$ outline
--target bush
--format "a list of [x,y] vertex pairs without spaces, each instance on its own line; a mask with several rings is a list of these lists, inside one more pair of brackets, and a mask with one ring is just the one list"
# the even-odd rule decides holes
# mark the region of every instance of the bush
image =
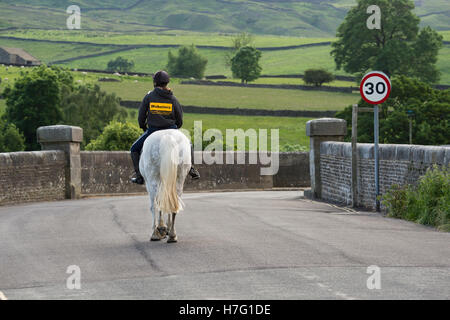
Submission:
[[308,151],[308,148],[302,145],[296,144],[285,144],[280,148],[280,152],[304,152]]
[[114,94],[108,94],[100,89],[98,85],[93,86],[89,85],[83,85],[65,93],[62,102],[63,121],[65,124],[79,126],[83,128],[83,136],[84,140],[82,146],[83,147],[99,136],[107,124],[114,119],[120,120],[123,122],[127,115],[120,114],[120,99]]
[[388,216],[407,220],[426,225],[434,226],[443,231],[450,231],[450,166],[442,167],[436,165],[427,170],[426,174],[420,178],[417,186],[408,185],[401,187],[394,185],[383,197],[383,203],[386,207],[388,212]]
[[22,72],[20,76],[15,82],[13,87],[7,87],[3,93],[6,99],[6,103],[5,118],[7,122],[12,123],[24,134],[25,140],[25,145],[27,150],[38,150],[40,148],[36,140],[36,129],[41,126],[60,124],[63,118],[61,110],[62,90],[69,90],[73,85],[73,78],[71,74],[65,70],[54,67],[49,68],[44,65],[26,72]]
[[178,77],[185,78],[193,77],[199,79],[203,78],[206,67],[208,60],[200,55],[194,45],[189,46],[183,46],[179,48],[178,52],[178,56],[173,55],[171,51],[169,51],[168,56],[168,61],[167,68],[170,75]]
[[107,66],[107,70],[113,72],[117,72],[124,73],[129,72],[133,69],[135,65],[133,61],[130,61],[119,56],[115,59],[108,62]]
[[306,84],[312,84],[318,87],[323,85],[321,84],[325,83],[328,83],[333,81],[334,80],[334,76],[329,72],[323,69],[308,69],[307,71],[306,69],[304,76],[304,80]]
[[22,133],[18,130],[14,124],[9,124],[4,120],[0,119],[0,152],[12,152],[23,151],[25,148],[25,139]]
[[93,151],[120,151],[129,150],[134,142],[139,138],[143,131],[138,126],[128,123],[124,123],[113,121],[108,125],[106,126],[102,134],[96,139],[92,141],[86,146],[86,150]]

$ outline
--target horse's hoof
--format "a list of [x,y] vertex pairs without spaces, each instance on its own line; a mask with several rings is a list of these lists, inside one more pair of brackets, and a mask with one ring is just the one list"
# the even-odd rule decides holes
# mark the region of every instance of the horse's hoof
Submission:
[[169,240],[168,238],[167,243],[176,243],[178,241],[177,236],[173,237],[170,237],[169,235]]
[[155,230],[152,235],[150,241],[159,241],[165,238],[166,236],[167,235],[162,236],[159,232],[158,230]]
[[161,239],[163,239],[167,236],[168,232],[168,231],[167,227],[158,227],[157,229],[161,237]]
[[150,241],[159,241],[162,239],[156,236],[152,236],[150,239]]

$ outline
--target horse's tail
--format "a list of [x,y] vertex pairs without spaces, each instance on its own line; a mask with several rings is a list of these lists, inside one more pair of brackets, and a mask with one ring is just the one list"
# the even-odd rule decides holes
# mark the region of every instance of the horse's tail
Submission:
[[177,174],[179,161],[179,149],[176,140],[169,134],[163,134],[160,143],[160,182],[156,196],[156,205],[162,213],[178,213],[182,208],[182,203],[178,196],[176,182],[177,184]]

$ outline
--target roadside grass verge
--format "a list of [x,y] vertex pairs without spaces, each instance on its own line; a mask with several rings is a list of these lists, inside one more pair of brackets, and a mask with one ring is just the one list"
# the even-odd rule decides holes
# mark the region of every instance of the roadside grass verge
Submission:
[[402,186],[394,185],[383,197],[383,203],[386,207],[388,211],[388,216],[407,220],[426,225],[437,227],[438,230],[450,232],[450,166],[442,167],[436,165],[426,171],[426,174],[419,179],[417,186],[408,185]]

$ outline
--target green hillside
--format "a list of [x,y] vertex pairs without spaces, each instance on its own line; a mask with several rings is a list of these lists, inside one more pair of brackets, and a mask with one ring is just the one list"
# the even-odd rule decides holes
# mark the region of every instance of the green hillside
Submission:
[[[125,0],[121,1],[105,0],[84,1],[46,0],[3,0],[0,4],[0,28],[16,27],[21,28],[65,29],[67,16],[66,9],[69,5],[78,4],[82,12],[82,28],[109,31],[131,32],[160,30],[160,28],[208,32],[234,33],[244,31],[259,34],[288,35],[310,37],[334,37],[337,26],[341,23],[350,7],[355,4],[355,0],[333,0],[329,1],[309,0],[298,1],[270,0],[198,0],[194,1],[176,0],[157,1],[153,0]],[[438,30],[449,30],[450,10],[448,0],[416,0],[416,13],[422,17],[422,25],[429,25]]]

